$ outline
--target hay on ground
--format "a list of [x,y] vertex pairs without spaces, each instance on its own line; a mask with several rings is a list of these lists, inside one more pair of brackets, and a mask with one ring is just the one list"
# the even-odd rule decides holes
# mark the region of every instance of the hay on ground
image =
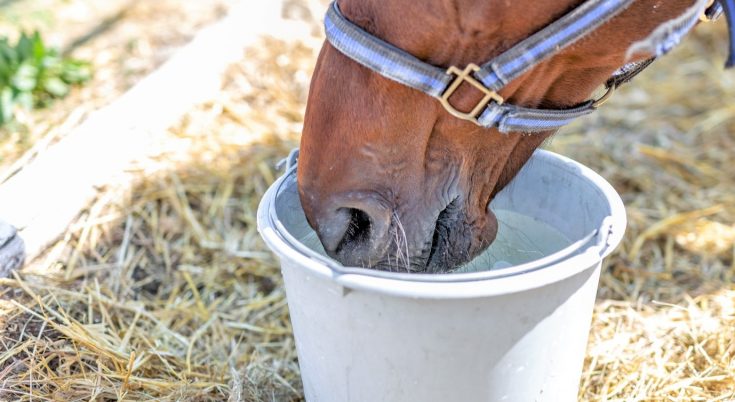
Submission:
[[[297,143],[310,73],[318,48],[318,41],[270,40],[254,48],[230,71],[221,97],[192,111],[155,155],[130,171],[134,186],[108,186],[68,231],[66,238],[18,276],[0,283],[0,400],[199,400],[264,401],[301,400],[302,391],[281,280],[276,262],[263,246],[255,230],[255,207],[266,188],[279,173],[272,166]],[[733,240],[735,167],[730,162],[735,152],[735,108],[727,102],[735,95],[735,74],[720,69],[725,54],[723,26],[705,28],[622,90],[599,113],[560,132],[548,146],[587,164],[610,180],[626,201],[630,225],[623,246],[609,259],[602,277],[580,392],[581,401],[711,401],[735,399],[735,245]]]

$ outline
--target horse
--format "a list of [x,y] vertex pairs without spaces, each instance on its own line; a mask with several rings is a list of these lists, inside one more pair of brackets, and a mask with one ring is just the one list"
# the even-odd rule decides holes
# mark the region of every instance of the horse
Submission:
[[[680,0],[656,0],[612,1],[553,0],[531,1],[487,0],[340,0],[332,5],[326,19],[328,38],[321,49],[312,78],[301,140],[297,176],[300,199],[307,219],[330,256],[345,265],[377,269],[436,273],[447,272],[481,254],[496,238],[498,223],[488,204],[507,186],[540,145],[567,121],[559,117],[587,113],[599,107],[603,100],[589,100],[594,92],[606,82],[609,93],[668,50],[697,22],[692,17],[712,16],[715,5],[732,21],[732,1]],[[488,60],[501,60],[509,52],[526,63],[499,86],[487,85],[499,71],[483,71],[478,65]],[[573,40],[553,45],[545,55],[530,54],[535,48],[518,44],[547,41],[584,17],[588,27]],[[430,93],[429,78],[414,79],[400,69],[438,69],[446,70],[444,93]],[[531,121],[525,125],[522,118],[480,125],[492,106],[499,110],[501,103]],[[597,7],[618,7],[603,16],[589,15],[592,2]]]

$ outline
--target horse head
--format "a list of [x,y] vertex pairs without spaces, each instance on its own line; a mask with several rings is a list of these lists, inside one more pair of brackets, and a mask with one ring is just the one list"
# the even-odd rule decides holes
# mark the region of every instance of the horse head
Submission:
[[[554,130],[503,132],[497,128],[486,128],[451,114],[437,99],[383,76],[349,58],[327,41],[321,50],[313,76],[307,106],[298,167],[299,192],[307,220],[316,231],[328,254],[345,265],[427,272],[444,272],[472,259],[493,242],[499,225],[488,204],[510,181]],[[492,59],[585,3],[581,0],[512,1],[506,0],[339,0],[339,8],[345,18],[363,30],[433,66],[458,68]],[[520,74],[496,93],[504,101],[524,108],[569,109],[583,103],[622,66],[652,58],[655,46],[645,46],[660,28],[703,2],[695,0],[634,0],[625,9],[577,41]],[[447,99],[455,110],[470,111],[486,94],[464,81]]]

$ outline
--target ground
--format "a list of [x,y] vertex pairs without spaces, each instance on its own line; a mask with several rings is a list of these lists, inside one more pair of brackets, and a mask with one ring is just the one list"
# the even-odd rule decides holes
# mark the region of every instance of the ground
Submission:
[[94,1],[90,0],[0,0],[0,36],[8,36],[13,42],[20,30],[28,32],[38,30],[48,44],[59,49],[68,56],[90,62],[94,73],[92,81],[47,109],[30,112],[18,110],[17,123],[0,128],[0,183],[30,158],[43,151],[45,147],[62,137],[94,111],[115,99],[169,58],[177,48],[188,42],[199,29],[223,16],[236,0],[159,0],[155,1],[125,0]]
[[[134,184],[111,183],[100,191],[97,200],[86,208],[57,245],[12,278],[0,281],[0,400],[166,400],[295,401],[303,399],[286,303],[277,261],[265,248],[255,230],[255,209],[266,188],[280,173],[275,163],[298,144],[310,74],[321,40],[316,2],[307,7],[291,1],[292,13],[309,24],[296,35],[264,38],[228,70],[221,95],[189,112],[168,134],[169,140],[129,172]],[[610,181],[621,194],[628,210],[629,228],[622,246],[606,261],[600,284],[579,396],[581,401],[710,401],[735,399],[735,175],[731,161],[735,150],[735,72],[724,72],[725,34],[722,22],[714,26],[703,26],[680,47],[621,90],[599,112],[561,131],[545,146],[585,163]]]

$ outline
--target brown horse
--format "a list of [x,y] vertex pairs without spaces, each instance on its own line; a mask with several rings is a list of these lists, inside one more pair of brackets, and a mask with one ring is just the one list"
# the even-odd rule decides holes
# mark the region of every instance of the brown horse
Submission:
[[[309,94],[298,169],[299,191],[306,216],[330,255],[346,265],[428,272],[444,272],[472,259],[495,239],[498,223],[487,205],[512,179],[532,154],[553,132],[530,135],[519,133],[503,134],[451,116],[434,98],[385,78],[351,60],[326,42],[318,59]],[[485,62],[579,6],[583,0],[509,1],[505,0],[339,0],[339,6],[345,17],[371,34],[431,64],[445,68]],[[583,102],[623,64],[652,57],[644,52],[630,53],[631,45],[645,40],[656,28],[684,13],[696,0],[636,0],[627,9],[579,41],[514,80],[499,93],[509,102],[524,107],[566,108]],[[462,85],[450,99],[458,110],[471,110],[483,95],[468,85]]]

